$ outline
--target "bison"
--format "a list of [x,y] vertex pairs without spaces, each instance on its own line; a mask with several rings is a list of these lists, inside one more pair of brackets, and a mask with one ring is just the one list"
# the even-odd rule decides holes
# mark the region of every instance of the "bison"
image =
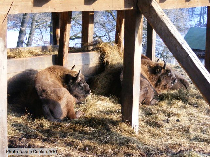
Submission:
[[159,61],[155,62],[151,61],[150,59],[144,56],[143,56],[141,61],[142,63],[142,73],[149,81],[159,94],[166,90],[175,90],[181,88],[188,89],[189,85],[185,78],[182,77],[178,74],[171,68],[167,66],[166,65],[165,60],[163,63],[157,62]]
[[[149,105],[153,105],[158,101],[155,98],[155,97],[157,94],[156,90],[155,90],[147,79],[141,74],[140,77],[140,90],[139,103],[142,104]],[[121,72],[120,79],[122,83],[123,77],[123,72]]]
[[[83,75],[79,72],[73,71],[75,70],[70,70],[62,66],[51,66],[37,73],[35,80],[35,89],[33,93],[37,95],[34,98],[35,106],[31,106],[31,108],[37,108],[39,109],[38,114],[43,114],[48,120],[53,121],[59,121],[65,118],[66,117],[70,119],[74,119],[79,117],[81,112],[75,113],[74,108],[74,104],[84,102],[86,97],[90,94],[90,91],[89,86],[86,82]],[[42,105],[37,105],[40,104]]]

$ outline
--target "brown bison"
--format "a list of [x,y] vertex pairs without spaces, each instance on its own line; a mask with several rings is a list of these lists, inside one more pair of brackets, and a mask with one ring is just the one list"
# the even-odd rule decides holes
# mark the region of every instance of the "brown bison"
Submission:
[[167,66],[165,62],[161,63],[157,61],[158,62],[154,62],[150,60],[150,59],[143,56],[141,61],[142,63],[141,68],[142,66],[142,72],[141,70],[142,75],[144,75],[156,90],[158,93],[162,93],[165,90],[173,90],[181,88],[188,89],[189,85],[189,83],[184,78],[179,75],[171,68]]
[[87,97],[90,92],[89,86],[85,81],[84,76],[76,71],[70,70],[62,66],[51,66],[37,73],[37,75],[35,79],[35,90],[39,99],[34,102],[40,102],[41,104],[42,109],[42,113],[48,120],[53,121],[59,121],[66,117],[70,119],[74,119],[79,117],[79,113],[77,114],[75,113],[74,108],[74,104],[84,102],[86,97]]
[[[140,77],[140,92],[139,103],[142,104],[149,105],[153,105],[158,101],[155,98],[155,97],[157,94],[156,90],[155,90],[147,79],[141,74]],[[123,77],[123,72],[121,72],[120,79],[122,83]]]
[[[143,55],[142,54],[141,65],[140,85],[140,102],[141,104],[152,105],[156,103],[155,96],[162,93],[163,91],[168,90],[173,90],[181,88],[185,88],[186,90],[189,86],[189,83],[182,77],[177,74],[173,69],[167,66],[165,62],[161,63],[162,62],[154,62],[152,61],[147,57]],[[123,78],[123,74],[122,72],[120,77],[121,83]]]

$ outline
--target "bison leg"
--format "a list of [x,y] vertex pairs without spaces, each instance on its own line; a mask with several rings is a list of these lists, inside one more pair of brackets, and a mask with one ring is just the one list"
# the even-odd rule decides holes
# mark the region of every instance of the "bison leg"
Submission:
[[43,109],[43,113],[46,118],[51,121],[59,121],[63,119],[65,117],[63,112],[61,108],[61,106],[58,102],[51,100],[46,100],[41,102],[44,102],[42,107]]

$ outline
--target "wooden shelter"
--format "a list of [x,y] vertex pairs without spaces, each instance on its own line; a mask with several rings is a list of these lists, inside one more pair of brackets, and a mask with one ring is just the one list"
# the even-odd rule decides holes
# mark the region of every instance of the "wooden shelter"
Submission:
[[[60,14],[59,60],[59,65],[65,65],[67,60],[69,38],[71,11],[83,11],[83,27],[82,31],[83,35],[82,40],[84,44],[92,41],[93,27],[93,11],[110,10],[118,10],[117,31],[116,41],[119,45],[122,45],[123,37],[124,35],[124,75],[122,97],[122,113],[123,121],[130,123],[136,132],[138,132],[138,117],[140,84],[141,58],[142,44],[143,16],[146,17],[150,25],[149,33],[148,33],[150,41],[150,48],[148,51],[148,56],[154,56],[153,45],[154,38],[153,28],[162,39],[171,52],[188,74],[203,95],[207,102],[210,103],[210,74],[202,64],[171,22],[164,13],[162,9],[181,8],[191,7],[210,6],[210,2],[205,0],[125,0],[45,0],[0,0],[0,30],[1,28],[0,37],[0,116],[0,156],[6,156],[7,140],[7,50],[6,42],[7,30],[7,14],[28,13],[51,12],[56,12]],[[210,69],[210,45],[207,44],[206,51],[206,65],[207,69]],[[207,43],[210,43],[210,8],[208,7]]]

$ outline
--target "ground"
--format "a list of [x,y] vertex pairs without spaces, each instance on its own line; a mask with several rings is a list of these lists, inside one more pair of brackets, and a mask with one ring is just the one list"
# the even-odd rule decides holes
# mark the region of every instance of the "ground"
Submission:
[[139,133],[135,134],[130,126],[121,121],[121,107],[117,99],[111,96],[109,97],[91,94],[88,98],[85,104],[79,105],[76,106],[77,110],[84,112],[84,116],[76,120],[65,120],[62,122],[50,122],[45,119],[32,119],[30,115],[19,113],[14,110],[16,104],[10,104],[8,110],[8,129],[9,147],[26,148],[57,148],[59,156],[144,156],[199,156],[210,155],[210,109],[208,104],[203,99],[199,92],[191,84],[192,88],[189,92],[180,90],[163,94],[160,97],[160,102],[154,106],[140,106],[139,114]]
[[[127,124],[122,122],[121,111],[121,106],[117,97],[111,96],[97,95],[93,93],[89,96],[84,104],[76,105],[76,109],[81,111],[85,114],[80,118],[76,120],[69,120],[67,119],[62,122],[51,122],[43,118],[32,119],[30,114],[19,112],[17,108],[21,104],[8,104],[8,133],[9,147],[22,148],[54,148],[58,149],[58,156],[144,156],[164,156],[196,157],[199,156],[210,156],[210,108],[188,77],[190,85],[190,90],[185,90],[167,91],[158,97],[159,101],[157,105],[152,106],[140,105],[139,114],[139,134],[134,133],[133,129]],[[175,70],[187,77],[182,68],[176,65]],[[113,65],[108,58],[105,64]],[[111,60],[113,60],[113,56],[110,56]]]

